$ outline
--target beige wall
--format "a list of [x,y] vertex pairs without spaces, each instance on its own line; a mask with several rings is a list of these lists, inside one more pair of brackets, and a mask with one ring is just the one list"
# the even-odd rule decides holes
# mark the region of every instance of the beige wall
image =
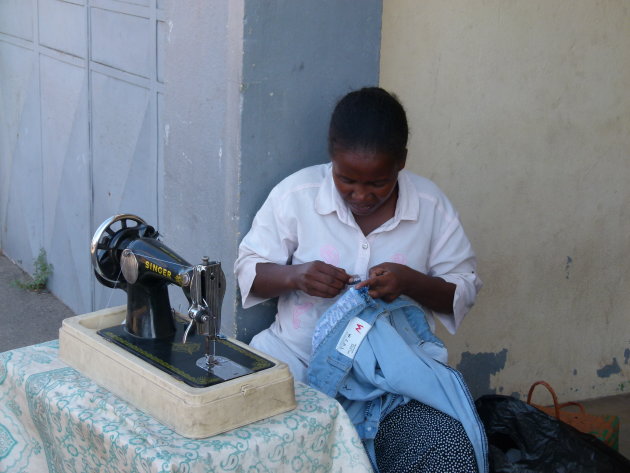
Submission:
[[460,332],[453,337],[439,332],[451,350],[451,363],[463,370],[475,395],[488,392],[525,394],[530,383],[541,378],[550,381],[565,400],[582,399],[630,390],[630,128],[630,1],[561,0],[384,0],[380,85],[397,93],[407,108],[412,131],[409,168],[436,181],[452,199],[477,252],[484,289]]

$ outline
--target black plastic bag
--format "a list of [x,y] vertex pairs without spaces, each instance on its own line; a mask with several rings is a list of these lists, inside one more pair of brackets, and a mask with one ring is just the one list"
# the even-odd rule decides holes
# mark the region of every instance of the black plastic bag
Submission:
[[592,435],[583,433],[570,426],[516,398],[498,395],[487,395],[479,398],[475,404],[488,436],[490,469],[495,473],[527,473],[531,472],[554,473],[630,473],[630,461]]

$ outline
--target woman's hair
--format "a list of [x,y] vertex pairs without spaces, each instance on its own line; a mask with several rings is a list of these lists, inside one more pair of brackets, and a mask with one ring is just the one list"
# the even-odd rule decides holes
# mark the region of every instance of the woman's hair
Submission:
[[395,96],[378,87],[370,87],[350,92],[338,102],[333,112],[330,123],[328,139],[329,152],[332,156],[335,151],[360,149],[376,151],[387,154],[397,159],[404,159],[406,155],[406,148],[409,131],[405,112],[402,106]]

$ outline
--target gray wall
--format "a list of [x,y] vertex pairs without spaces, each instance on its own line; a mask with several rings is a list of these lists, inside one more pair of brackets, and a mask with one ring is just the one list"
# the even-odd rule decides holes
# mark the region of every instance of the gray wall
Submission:
[[[160,230],[166,243],[192,264],[200,263],[203,255],[221,261],[228,280],[222,315],[223,331],[233,335],[235,286],[232,274],[232,267],[237,248],[238,199],[239,193],[238,175],[240,163],[240,87],[242,60],[243,1],[204,2],[199,0],[194,8],[182,8],[180,1],[167,1],[166,11],[168,30],[165,43],[165,72],[167,88],[164,98],[164,111],[160,128],[164,150],[164,162],[160,185]],[[171,303],[177,309],[185,312],[187,304],[179,288],[171,288]]]
[[[245,4],[243,71],[243,105],[241,129],[240,212],[238,241],[247,232],[256,212],[273,186],[289,174],[303,167],[327,161],[326,139],[329,116],[337,100],[354,88],[378,84],[381,18],[381,0],[363,1],[359,10],[354,2],[300,0],[266,1],[249,0]],[[249,341],[253,335],[270,323],[274,314],[275,300],[244,311],[237,303],[238,338]]]
[[[352,2],[320,1],[199,0],[183,3],[172,0],[78,0],[71,2],[56,0],[0,1],[0,246],[5,254],[31,273],[39,249],[44,247],[54,268],[50,289],[77,314],[125,302],[124,293],[95,284],[89,259],[89,242],[94,231],[103,220],[116,213],[135,213],[158,227],[165,243],[193,264],[205,255],[222,261],[229,282],[223,309],[223,331],[248,339],[270,321],[272,306],[241,311],[232,270],[240,239],[272,186],[293,170],[327,160],[325,139],[328,117],[335,101],[352,88],[378,83],[381,12],[381,0],[364,1],[360,10]],[[175,308],[185,310],[185,301],[177,288],[171,291]]]

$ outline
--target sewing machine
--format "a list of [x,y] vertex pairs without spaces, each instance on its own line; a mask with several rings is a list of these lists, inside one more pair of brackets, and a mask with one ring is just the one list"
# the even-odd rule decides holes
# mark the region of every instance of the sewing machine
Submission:
[[[207,386],[269,368],[274,364],[252,352],[235,349],[235,345],[220,334],[221,309],[225,291],[225,278],[220,262],[211,261],[205,256],[197,266],[190,264],[161,242],[157,231],[137,216],[125,214],[113,216],[102,223],[95,233],[91,245],[92,263],[97,280],[107,287],[123,289],[128,295],[125,325],[101,330],[99,334],[185,382],[193,386]],[[169,284],[181,287],[190,304],[187,312],[188,324],[183,328],[170,304],[168,290]],[[179,344],[204,347],[203,355],[190,363],[199,350],[187,349]],[[203,343],[198,342],[199,336],[203,337]],[[194,366],[205,372],[195,371]],[[177,355],[183,352],[191,356]]]
[[[123,213],[105,220],[96,230],[91,243],[90,253],[96,279],[106,287],[125,290],[127,297],[127,307],[108,309],[64,320],[60,333],[60,358],[108,389],[146,411],[184,436],[197,438],[211,435],[294,408],[293,378],[285,364],[221,334],[221,309],[226,287],[225,276],[219,262],[203,257],[200,264],[192,265],[160,241],[158,232],[138,216]],[[169,285],[181,288],[189,303],[186,314],[179,314],[171,308],[168,291]],[[190,418],[204,412],[203,406],[211,410],[212,417]]]

